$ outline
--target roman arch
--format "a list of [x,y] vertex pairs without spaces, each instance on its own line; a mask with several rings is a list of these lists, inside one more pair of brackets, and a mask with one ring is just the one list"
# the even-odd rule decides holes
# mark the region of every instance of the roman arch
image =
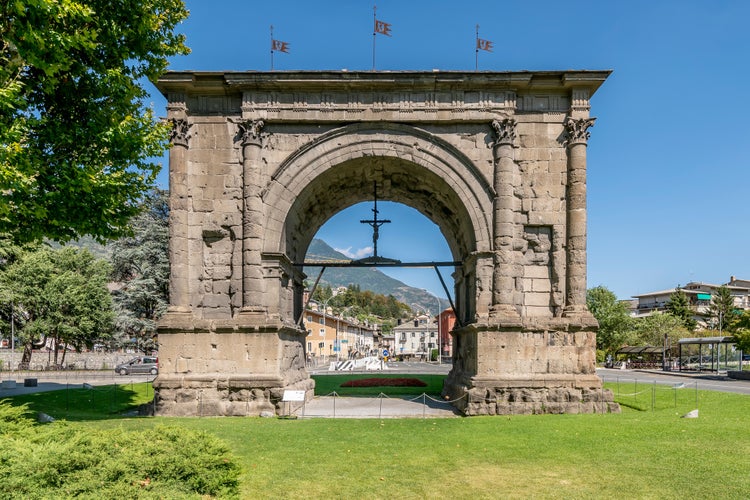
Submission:
[[256,415],[279,410],[284,389],[302,390],[311,398],[313,383],[304,368],[306,331],[295,323],[302,313],[303,275],[299,266],[316,231],[335,213],[358,202],[371,200],[373,182],[377,182],[380,198],[408,204],[439,225],[456,262],[454,294],[459,325],[454,331],[454,362],[444,391],[467,415],[552,412],[563,413],[614,411],[618,409],[594,372],[596,322],[586,308],[586,150],[591,119],[589,99],[608,76],[609,71],[489,72],[169,72],[156,84],[168,99],[168,118],[173,125],[170,159],[170,308],[159,325],[160,373],[155,383],[158,413],[176,415]]

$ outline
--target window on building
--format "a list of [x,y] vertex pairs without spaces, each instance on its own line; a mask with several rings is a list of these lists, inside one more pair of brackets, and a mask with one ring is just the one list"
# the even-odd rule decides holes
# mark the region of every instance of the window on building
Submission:
[[325,336],[325,328],[320,328],[319,331],[320,336]]
[[430,338],[435,338],[435,332],[431,332],[430,334]]
[[416,332],[411,332],[411,337],[414,338],[415,338]]

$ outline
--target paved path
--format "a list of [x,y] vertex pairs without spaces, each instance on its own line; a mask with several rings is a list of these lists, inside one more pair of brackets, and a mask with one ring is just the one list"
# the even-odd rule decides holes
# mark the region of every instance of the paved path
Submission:
[[435,418],[457,417],[462,415],[450,403],[439,401],[427,396],[419,396],[408,398],[383,397],[379,398],[357,397],[343,397],[323,396],[317,397],[304,405],[290,408],[292,414],[304,418]]

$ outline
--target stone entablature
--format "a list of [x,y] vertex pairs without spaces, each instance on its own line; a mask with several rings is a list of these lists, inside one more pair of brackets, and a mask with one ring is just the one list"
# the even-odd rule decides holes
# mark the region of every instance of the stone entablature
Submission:
[[[302,271],[293,264],[301,262],[317,230],[340,209],[371,198],[374,181],[381,199],[405,203],[431,219],[440,228],[456,261],[464,262],[453,274],[459,327],[454,334],[455,357],[449,393],[465,392],[498,371],[488,367],[505,362],[495,355],[478,364],[480,353],[466,346],[489,346],[499,338],[495,333],[516,334],[521,346],[542,338],[520,336],[520,332],[580,331],[576,341],[557,349],[516,349],[520,356],[537,356],[520,379],[560,375],[567,385],[571,374],[586,373],[587,391],[596,385],[591,356],[581,354],[594,346],[596,324],[585,306],[586,266],[586,150],[593,119],[589,116],[590,98],[608,75],[608,71],[514,72],[171,72],[157,83],[169,100],[168,117],[174,126],[171,166],[170,310],[160,328],[163,397],[172,398],[199,378],[211,386],[212,366],[222,366],[243,380],[282,380],[285,387],[310,388],[303,364],[305,332],[296,325],[302,311]],[[204,339],[185,348],[185,333]],[[242,343],[242,357],[223,343]],[[252,397],[280,392],[263,386]],[[213,398],[226,395],[214,387]],[[559,361],[539,361],[548,355]],[[177,408],[174,400],[163,407]]]
[[[225,115],[241,110],[243,114],[276,121],[344,121],[348,120],[418,122],[443,121],[491,121],[500,113],[551,113],[550,122],[560,121],[555,115],[566,114],[572,109],[577,112],[588,112],[590,96],[609,75],[608,71],[475,73],[457,72],[276,72],[271,80],[268,73],[236,72],[171,72],[161,78],[160,85],[169,89],[168,100],[182,102],[196,115]],[[201,95],[191,95],[184,91],[199,85]]]

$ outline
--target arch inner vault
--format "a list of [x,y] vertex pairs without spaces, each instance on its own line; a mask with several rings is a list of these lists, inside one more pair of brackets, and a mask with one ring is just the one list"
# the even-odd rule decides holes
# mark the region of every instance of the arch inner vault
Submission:
[[176,415],[257,415],[264,411],[281,411],[283,390],[301,390],[310,398],[314,386],[304,367],[306,331],[294,323],[302,311],[303,273],[292,263],[304,261],[306,250],[319,227],[340,209],[371,199],[374,182],[380,199],[405,203],[438,224],[458,265],[454,271],[456,304],[461,326],[453,331],[455,353],[444,393],[467,414],[548,413],[618,411],[594,370],[596,322],[586,308],[586,147],[590,132],[589,99],[610,73],[606,71],[498,73],[424,72],[170,72],[156,84],[168,99],[168,117],[173,126],[170,160],[170,307],[159,326],[161,372],[155,382],[158,413]]

